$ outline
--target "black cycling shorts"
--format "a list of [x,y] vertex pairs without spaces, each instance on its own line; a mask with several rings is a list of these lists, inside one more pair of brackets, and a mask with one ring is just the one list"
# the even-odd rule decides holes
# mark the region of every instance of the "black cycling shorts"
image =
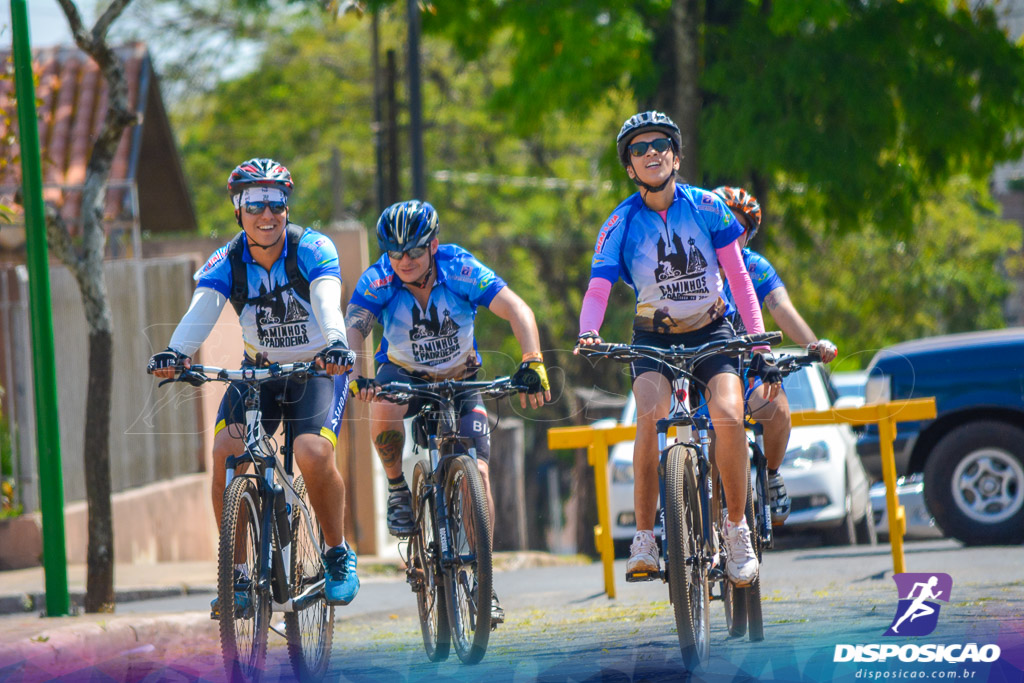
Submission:
[[[730,339],[736,336],[731,324],[724,316],[700,329],[684,333],[666,334],[634,330],[632,344],[651,346],[664,349],[674,345],[681,345],[687,347],[695,347],[711,341]],[[695,366],[691,373],[695,379],[701,394],[705,393],[708,384],[715,375],[726,373],[739,375],[738,362],[737,358],[722,354],[716,354],[703,360]],[[634,383],[641,374],[648,372],[655,372],[664,376],[671,383],[674,378],[672,371],[663,363],[644,358],[631,363],[631,373]]]
[[[486,409],[478,392],[473,392],[465,395],[458,403],[456,408],[460,417],[459,435],[473,440],[477,458],[486,463],[489,459],[489,427]],[[392,363],[382,363],[377,371],[375,381],[381,384],[392,382],[411,383],[427,383],[431,381],[426,375],[407,370]],[[424,405],[423,399],[413,398],[408,405],[405,414],[406,418],[416,415]],[[472,381],[473,377],[468,377],[466,381]]]
[[[288,422],[292,429],[293,438],[306,433],[318,434],[327,439],[336,447],[348,395],[348,374],[333,376],[317,376],[306,379],[284,378],[267,381],[260,385],[260,402],[263,429],[266,435],[274,434],[282,419]],[[232,425],[241,425],[242,429],[232,427],[230,433],[244,439],[246,385],[241,382],[231,382],[226,390],[217,413],[215,434]]]

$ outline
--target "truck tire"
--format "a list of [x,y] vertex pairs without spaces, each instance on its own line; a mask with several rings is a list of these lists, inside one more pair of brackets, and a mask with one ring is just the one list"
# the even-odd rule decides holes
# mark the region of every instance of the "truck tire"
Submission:
[[1009,424],[997,421],[976,421],[961,426],[953,430],[940,441],[929,456],[924,469],[924,494],[927,507],[946,535],[958,539],[966,545],[989,545],[1018,544],[1024,542],[1024,430]]

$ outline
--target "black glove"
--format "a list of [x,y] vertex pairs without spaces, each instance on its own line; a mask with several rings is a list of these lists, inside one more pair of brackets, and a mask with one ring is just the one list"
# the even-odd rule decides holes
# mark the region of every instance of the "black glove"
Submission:
[[153,355],[148,362],[146,370],[148,374],[153,374],[154,371],[167,368],[181,369],[182,363],[187,357],[169,347],[168,348]]
[[776,367],[773,361],[764,355],[756,352],[752,357],[749,366],[749,371],[753,374],[761,379],[763,383],[768,384],[780,383],[782,379],[781,371]]
[[512,384],[518,386],[523,386],[527,387],[527,393],[532,394],[550,390],[550,386],[545,367],[542,361],[538,360],[529,360],[522,363],[512,378]]
[[319,353],[318,357],[322,359],[325,365],[336,365],[351,368],[356,362],[356,356],[354,352],[350,350],[344,342],[340,341],[335,341]]
[[587,331],[579,335],[577,345],[584,341],[590,341],[592,340],[600,343],[602,340],[600,336],[597,332],[593,331]]

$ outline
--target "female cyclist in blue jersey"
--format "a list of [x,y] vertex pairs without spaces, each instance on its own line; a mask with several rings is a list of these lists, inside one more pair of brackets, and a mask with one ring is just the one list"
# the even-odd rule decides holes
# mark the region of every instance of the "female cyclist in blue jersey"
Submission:
[[[739,313],[751,334],[764,331],[753,285],[743,265],[738,239],[744,231],[722,200],[711,192],[674,181],[680,164],[681,131],[666,114],[650,110],[628,118],[617,136],[618,157],[639,191],[622,202],[605,222],[597,238],[590,282],[580,317],[579,345],[597,344],[611,286],[620,278],[633,286],[637,299],[633,328],[633,343],[665,348],[671,345],[693,346],[736,335],[727,316],[733,312],[724,295],[724,279],[731,281]],[[706,397],[717,435],[717,459],[728,509],[725,533],[727,575],[738,586],[750,585],[759,571],[744,510],[749,479],[743,417],[743,390],[735,358],[712,356],[696,366],[693,374]],[[630,549],[627,576],[658,575],[659,561],[653,532],[658,496],[656,421],[670,411],[671,375],[659,364],[643,360],[632,363],[633,390],[637,408],[637,433],[634,448],[634,500],[637,531]],[[779,391],[778,371],[768,373],[769,401]]]
[[[810,351],[818,350],[823,363],[830,363],[837,355],[837,347],[827,339],[819,340],[792,303],[784,284],[768,260],[747,246],[761,226],[762,214],[760,205],[756,198],[742,188],[722,186],[715,189],[714,193],[721,197],[744,229],[744,233],[738,238],[745,267],[754,285],[759,307],[767,306],[772,318],[784,334]],[[776,400],[769,403],[766,399],[766,388],[759,384],[753,391],[748,401],[752,417],[764,427],[763,437],[769,478],[771,516],[773,524],[782,524],[789,515],[791,506],[782,476],[778,470],[783,460],[789,440],[791,425],[789,404],[784,392],[780,392]],[[738,332],[743,332],[742,321],[734,314],[731,321]],[[726,283],[726,300],[732,302],[731,289]]]
[[[472,380],[482,364],[473,332],[477,308],[482,306],[509,322],[523,353],[521,365],[513,378],[515,384],[532,388],[526,396],[520,394],[521,406],[538,408],[550,399],[549,384],[543,362],[535,318],[531,309],[498,275],[457,244],[439,244],[439,215],[429,203],[413,200],[392,204],[382,214],[375,229],[382,257],[362,274],[345,315],[348,335],[356,349],[368,338],[377,319],[383,327],[383,337],[375,358],[379,364],[375,379],[377,383],[437,381],[447,379]],[[401,468],[405,437],[403,419],[419,411],[417,401],[403,406],[377,400],[371,404],[371,435],[389,481],[387,524],[390,532],[397,537],[409,536],[414,527],[411,493]],[[489,477],[489,426],[483,404],[478,394],[463,399],[459,409],[461,434],[474,440],[479,470],[486,490],[493,529],[494,508]],[[501,622],[504,616],[496,597],[492,594],[492,622]],[[375,390],[369,387],[358,394],[365,400],[373,399]]]

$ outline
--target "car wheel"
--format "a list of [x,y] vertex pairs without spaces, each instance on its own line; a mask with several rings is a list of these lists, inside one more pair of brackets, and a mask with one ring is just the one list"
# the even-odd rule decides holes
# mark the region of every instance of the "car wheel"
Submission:
[[1003,544],[1018,544],[1024,541],[1024,430],[1005,423],[994,421],[978,421],[959,426],[944,437],[933,450],[925,465],[924,493],[927,507],[944,533],[968,545]]
[[857,541],[857,535],[853,515],[852,495],[848,489],[845,494],[844,515],[842,519],[836,527],[828,530],[823,534],[823,539],[826,545],[844,546],[855,545]]
[[860,520],[855,523],[855,530],[856,540],[858,544],[873,546],[877,545],[877,531],[875,526],[872,512],[869,505],[867,510]]

